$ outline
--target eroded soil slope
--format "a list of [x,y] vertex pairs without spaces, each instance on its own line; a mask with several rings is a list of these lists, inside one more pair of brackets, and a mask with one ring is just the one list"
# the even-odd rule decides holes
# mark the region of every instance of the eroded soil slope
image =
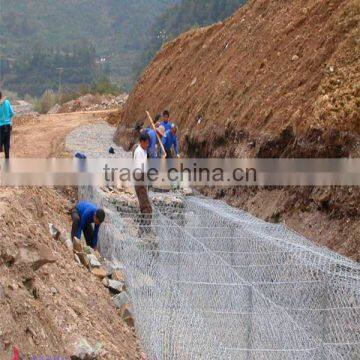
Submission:
[[[165,109],[170,109],[174,121],[179,124],[182,153],[187,157],[343,157],[360,155],[360,0],[251,0],[231,18],[213,26],[188,32],[166,45],[159,53],[143,75],[124,107],[115,139],[129,149],[132,144],[131,131],[135,123],[145,120],[145,109],[155,114]],[[358,249],[360,222],[360,188],[352,188],[234,189],[204,189],[205,193],[217,198],[224,198],[232,204],[270,221],[285,222],[301,233],[348,256],[360,260]]]
[[356,0],[297,0],[286,1],[252,0],[226,22],[187,33],[165,46],[145,72],[124,108],[121,125],[128,125],[145,118],[145,109],[155,114],[166,108],[170,109],[173,117],[180,125],[183,150],[189,155],[259,156],[263,157],[287,155],[308,156],[322,155],[331,156],[341,156],[348,154],[360,134],[360,2]]

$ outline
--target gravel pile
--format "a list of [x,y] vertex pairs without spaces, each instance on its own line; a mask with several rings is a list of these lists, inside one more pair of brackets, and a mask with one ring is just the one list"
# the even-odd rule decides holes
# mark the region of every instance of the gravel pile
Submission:
[[[80,127],[69,134],[66,139],[66,148],[74,154],[78,152],[83,153],[89,158],[131,158],[131,153],[125,151],[113,142],[114,128],[109,125],[105,122],[98,122],[100,123]],[[111,147],[115,150],[115,154],[109,154],[109,148]]]
[[90,111],[103,110],[116,109],[120,108],[124,105],[128,98],[128,94],[125,93],[118,96],[108,95],[95,95],[89,94],[82,96],[78,99],[72,100],[66,103],[54,110],[58,113],[62,113],[82,111]]

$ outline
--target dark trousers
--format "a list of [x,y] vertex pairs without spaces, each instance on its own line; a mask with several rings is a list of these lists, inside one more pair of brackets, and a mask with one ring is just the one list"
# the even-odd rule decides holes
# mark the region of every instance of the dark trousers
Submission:
[[11,130],[12,130],[10,125],[2,125],[4,126],[0,126],[0,152],[4,151],[5,153],[5,159],[9,159],[10,153],[10,146]]
[[138,198],[141,215],[140,222],[140,232],[148,232],[151,230],[152,214],[152,209],[150,201],[148,195],[147,187],[144,185],[136,185],[135,187],[135,191],[137,195]]
[[[72,211],[72,226],[71,235],[72,239],[77,236],[77,233],[80,225],[81,219],[81,218],[77,210]],[[86,241],[87,246],[92,246],[93,242],[94,235],[94,231],[93,227],[91,223],[86,223],[85,227],[84,227],[83,231]]]
[[166,158],[169,159],[173,158],[172,150],[170,149],[171,150],[166,150],[165,148],[166,154]]

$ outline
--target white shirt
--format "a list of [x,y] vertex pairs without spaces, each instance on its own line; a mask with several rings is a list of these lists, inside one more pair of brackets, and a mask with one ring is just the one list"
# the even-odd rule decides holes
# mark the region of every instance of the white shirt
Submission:
[[137,174],[142,173],[144,173],[144,175],[147,171],[147,151],[142,148],[141,145],[138,145],[134,152],[135,166],[136,172]]

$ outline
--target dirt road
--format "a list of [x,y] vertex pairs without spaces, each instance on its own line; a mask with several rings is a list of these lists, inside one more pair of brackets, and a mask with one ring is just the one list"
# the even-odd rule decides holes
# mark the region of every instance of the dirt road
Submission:
[[87,112],[71,113],[48,115],[43,115],[38,118],[17,121],[15,118],[14,122],[11,155],[12,157],[45,158],[51,157],[55,155],[60,156],[65,155],[64,142],[67,134],[79,126],[95,122],[104,115],[112,111],[95,111],[93,112]]

